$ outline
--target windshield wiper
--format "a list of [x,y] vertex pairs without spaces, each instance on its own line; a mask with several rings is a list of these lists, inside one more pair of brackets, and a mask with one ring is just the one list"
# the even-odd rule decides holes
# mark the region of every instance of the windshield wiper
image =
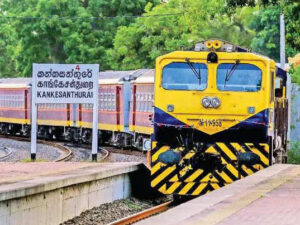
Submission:
[[199,85],[201,85],[201,71],[200,71],[201,69],[199,68],[199,71],[197,71],[193,64],[194,63],[191,63],[189,58],[187,58],[185,59],[190,68],[193,72],[199,81]]
[[230,79],[233,74],[237,68],[240,62],[240,60],[236,60],[236,62],[231,68],[229,72],[228,69],[226,75],[225,80],[224,87],[225,89],[226,84]]

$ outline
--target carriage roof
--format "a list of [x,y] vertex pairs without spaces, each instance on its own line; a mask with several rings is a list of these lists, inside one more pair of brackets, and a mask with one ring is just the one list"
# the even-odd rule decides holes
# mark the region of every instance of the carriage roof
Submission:
[[154,69],[147,69],[149,70],[145,70],[144,73],[143,73],[133,82],[136,83],[154,83],[155,71]]
[[[140,70],[120,71],[104,71],[99,72],[99,84],[120,84],[125,81],[130,81],[138,79],[140,77],[145,78],[143,77],[151,76],[149,77],[154,76],[148,73],[153,71],[154,70],[144,69],[138,69]],[[4,78],[0,79],[0,88],[29,88],[31,85],[31,78]]]

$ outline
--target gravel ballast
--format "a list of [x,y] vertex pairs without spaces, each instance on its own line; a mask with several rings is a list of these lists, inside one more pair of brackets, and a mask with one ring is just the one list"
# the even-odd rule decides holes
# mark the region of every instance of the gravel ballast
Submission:
[[[0,149],[6,148],[13,153],[10,156],[0,160],[2,162],[15,162],[26,161],[30,159],[30,152],[31,146],[30,142],[13,140],[8,138],[0,138]],[[36,158],[37,156],[37,161],[53,161],[57,159],[63,155],[64,154],[66,154],[57,148],[43,144],[37,144],[37,151]]]
[[104,225],[120,219],[134,214],[168,201],[168,198],[164,197],[150,200],[142,200],[135,198],[131,198],[120,200],[115,201],[110,203],[103,204],[98,207],[95,207],[82,213],[78,216],[61,224],[62,225]]

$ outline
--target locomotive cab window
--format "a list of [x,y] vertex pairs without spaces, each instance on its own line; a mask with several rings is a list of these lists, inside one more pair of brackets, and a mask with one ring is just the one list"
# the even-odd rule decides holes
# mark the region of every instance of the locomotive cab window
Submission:
[[218,65],[217,74],[217,88],[222,91],[227,91],[248,92],[255,92],[261,89],[262,76],[262,72],[257,66],[250,64],[241,64],[238,62],[236,63],[226,63]]
[[180,62],[176,62],[168,64],[164,67],[162,77],[162,84],[163,88],[170,90],[197,90],[201,91],[207,88],[207,80],[208,72],[206,64],[200,63],[194,63],[188,62],[184,63]]

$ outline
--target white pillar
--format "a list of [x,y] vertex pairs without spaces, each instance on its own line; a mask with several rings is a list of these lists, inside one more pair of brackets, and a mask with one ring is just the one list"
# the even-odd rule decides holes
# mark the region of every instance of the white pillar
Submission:
[[99,79],[98,77],[99,71],[99,64],[97,67],[96,73],[97,72],[96,80],[94,83],[96,87],[94,87],[94,94],[97,96],[94,96],[93,107],[93,118],[92,143],[92,159],[93,161],[97,161],[98,147],[98,108],[99,102],[98,98],[99,94],[99,87],[98,83]]
[[37,139],[37,107],[36,100],[34,94],[36,92],[35,89],[36,86],[34,80],[35,80],[33,77],[32,81],[31,94],[31,160],[36,160]]
[[283,12],[280,16],[280,60],[281,68],[284,69],[285,69],[285,62],[286,64],[285,60],[286,56],[285,51],[285,28],[284,15]]

